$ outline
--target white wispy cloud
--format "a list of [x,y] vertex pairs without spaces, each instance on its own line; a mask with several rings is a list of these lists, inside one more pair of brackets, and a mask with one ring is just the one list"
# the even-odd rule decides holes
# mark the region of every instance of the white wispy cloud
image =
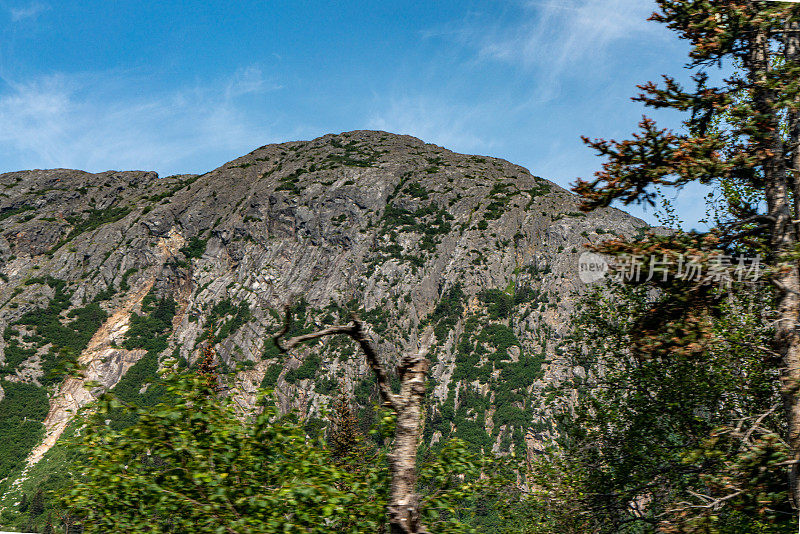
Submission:
[[479,53],[484,57],[531,66],[543,66],[559,72],[570,65],[590,63],[608,53],[611,46],[622,41],[655,35],[659,28],[646,20],[655,7],[653,2],[640,0],[566,0],[559,2],[550,2],[531,0],[523,6],[523,15],[513,28],[491,28],[479,41]]
[[266,79],[260,67],[256,66],[249,66],[235,72],[231,80],[227,83],[225,93],[226,98],[230,99],[250,94],[254,94],[283,89],[282,85],[270,81]]
[[491,148],[492,142],[475,133],[480,130],[479,125],[485,122],[486,115],[491,113],[491,109],[476,105],[466,105],[425,96],[403,96],[383,99],[367,121],[367,128],[415,136],[427,142],[431,142],[456,151],[467,152]]
[[629,46],[637,41],[652,42],[667,35],[664,28],[647,20],[656,7],[653,0],[529,0],[513,4],[514,8],[501,14],[473,13],[455,25],[427,34],[456,40],[466,47],[473,49],[477,60],[502,63],[517,67],[536,75],[538,100],[545,100],[552,97],[566,79],[585,79],[594,75],[606,75],[614,66],[611,62],[619,45]]
[[34,18],[43,12],[49,9],[48,5],[38,2],[34,2],[25,6],[8,8],[12,21],[17,22],[25,19]]
[[212,157],[234,157],[262,142],[275,140],[270,131],[270,121],[253,117],[243,97],[265,94],[280,87],[264,77],[258,68],[252,67],[233,73],[229,80],[200,84],[163,93],[147,92],[147,96],[139,96],[134,88],[148,84],[149,80],[118,73],[70,75],[57,75],[25,81],[4,80],[11,89],[0,96],[0,152],[3,156],[5,170],[38,167],[66,167],[97,171],[111,169],[151,169],[163,172],[187,172],[200,170],[197,161],[207,162]]

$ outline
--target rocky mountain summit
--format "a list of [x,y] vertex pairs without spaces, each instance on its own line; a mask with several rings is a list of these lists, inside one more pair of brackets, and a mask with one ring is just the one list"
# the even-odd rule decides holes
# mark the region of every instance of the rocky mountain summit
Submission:
[[548,423],[537,415],[547,399],[548,382],[565,372],[555,352],[581,285],[576,262],[584,244],[611,234],[630,236],[642,231],[646,223],[612,208],[583,215],[573,194],[504,160],[455,153],[412,137],[373,131],[355,131],[316,139],[264,146],[207,174],[161,177],[142,171],[90,173],[63,169],[23,171],[0,174],[0,437],[10,448],[0,461],[0,492],[7,492],[23,482],[40,459],[47,457],[77,410],[109,390],[125,401],[148,405],[161,397],[158,369],[168,359],[190,367],[208,342],[214,347],[223,381],[244,411],[252,410],[260,387],[273,388],[283,410],[297,409],[313,433],[323,426],[322,412],[332,395],[351,395],[365,429],[374,421],[377,395],[371,373],[348,340],[328,340],[282,356],[269,337],[281,326],[284,303],[293,303],[292,334],[321,325],[346,322],[353,311],[370,325],[372,335],[387,362],[417,347],[423,338],[431,340],[430,400],[423,434],[427,445],[458,435],[477,448],[500,453],[530,451],[549,434]]

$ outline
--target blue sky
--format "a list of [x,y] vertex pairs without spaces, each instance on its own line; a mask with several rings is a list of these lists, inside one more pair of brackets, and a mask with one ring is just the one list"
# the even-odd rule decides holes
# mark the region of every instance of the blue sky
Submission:
[[[502,157],[567,187],[577,177],[589,178],[602,162],[580,142],[580,136],[622,138],[631,132],[645,110],[628,99],[636,92],[635,84],[680,71],[685,60],[685,46],[661,26],[645,20],[655,6],[650,0],[541,0],[404,2],[218,1],[0,0],[0,172],[31,168],[69,167],[94,171],[132,169],[157,170],[161,175],[207,171],[265,144],[357,129],[378,129],[413,135],[456,151]],[[701,193],[688,189],[677,198],[677,206],[690,227],[705,213]],[[677,125],[676,117],[663,117],[668,125]]]

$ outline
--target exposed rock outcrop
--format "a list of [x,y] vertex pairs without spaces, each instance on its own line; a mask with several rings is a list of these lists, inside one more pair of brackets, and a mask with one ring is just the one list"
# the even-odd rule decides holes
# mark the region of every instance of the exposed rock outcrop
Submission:
[[345,342],[304,347],[287,358],[276,353],[267,340],[280,321],[277,311],[288,301],[294,302],[299,327],[343,321],[355,310],[370,324],[374,338],[387,361],[417,347],[423,327],[433,327],[432,367],[425,439],[432,443],[457,435],[486,450],[501,452],[527,446],[531,451],[550,434],[541,408],[548,381],[563,372],[555,351],[581,287],[576,262],[584,244],[610,234],[635,235],[646,224],[614,208],[581,214],[574,195],[518,166],[499,159],[457,154],[411,137],[371,131],[356,131],[317,139],[264,146],[207,174],[159,178],[154,172],[109,172],[94,174],[63,169],[24,171],[0,175],[0,333],[0,359],[5,379],[47,384],[51,374],[39,362],[58,357],[58,340],[45,338],[25,313],[45,308],[56,298],[69,299],[58,317],[64,325],[76,324],[69,314],[95,303],[108,315],[79,354],[82,378],[70,377],[49,384],[51,405],[45,441],[30,454],[28,463],[36,462],[57,439],[75,411],[118,383],[147,350],[123,348],[132,312],[141,314],[144,299],[175,300],[175,311],[160,360],[174,358],[192,364],[210,329],[225,380],[244,411],[253,408],[259,386],[273,387],[283,409],[297,408],[312,421],[337,389],[352,393],[368,420],[370,399],[376,399],[369,371]]

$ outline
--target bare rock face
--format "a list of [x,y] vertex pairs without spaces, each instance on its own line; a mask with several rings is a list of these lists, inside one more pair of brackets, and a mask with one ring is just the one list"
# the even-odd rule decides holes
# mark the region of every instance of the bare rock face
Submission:
[[293,303],[296,330],[347,321],[353,311],[371,325],[372,335],[388,362],[416,348],[423,331],[434,332],[425,439],[434,444],[458,435],[486,452],[535,451],[551,433],[543,407],[548,382],[566,372],[554,354],[582,285],[576,264],[584,244],[611,234],[632,236],[646,224],[614,208],[583,215],[573,194],[504,160],[458,154],[412,137],[372,131],[356,131],[304,141],[265,146],[202,176],[184,175],[161,178],[149,171],[91,173],[63,169],[24,171],[0,175],[0,373],[6,381],[25,381],[48,388],[51,406],[45,442],[28,457],[31,464],[43,456],[76,412],[107,389],[155,403],[156,368],[169,359],[190,366],[210,338],[222,376],[244,411],[253,408],[260,386],[274,388],[283,410],[298,409],[311,425],[333,394],[352,394],[368,427],[377,395],[370,372],[347,340],[311,345],[284,357],[268,339],[280,324],[283,305]]

